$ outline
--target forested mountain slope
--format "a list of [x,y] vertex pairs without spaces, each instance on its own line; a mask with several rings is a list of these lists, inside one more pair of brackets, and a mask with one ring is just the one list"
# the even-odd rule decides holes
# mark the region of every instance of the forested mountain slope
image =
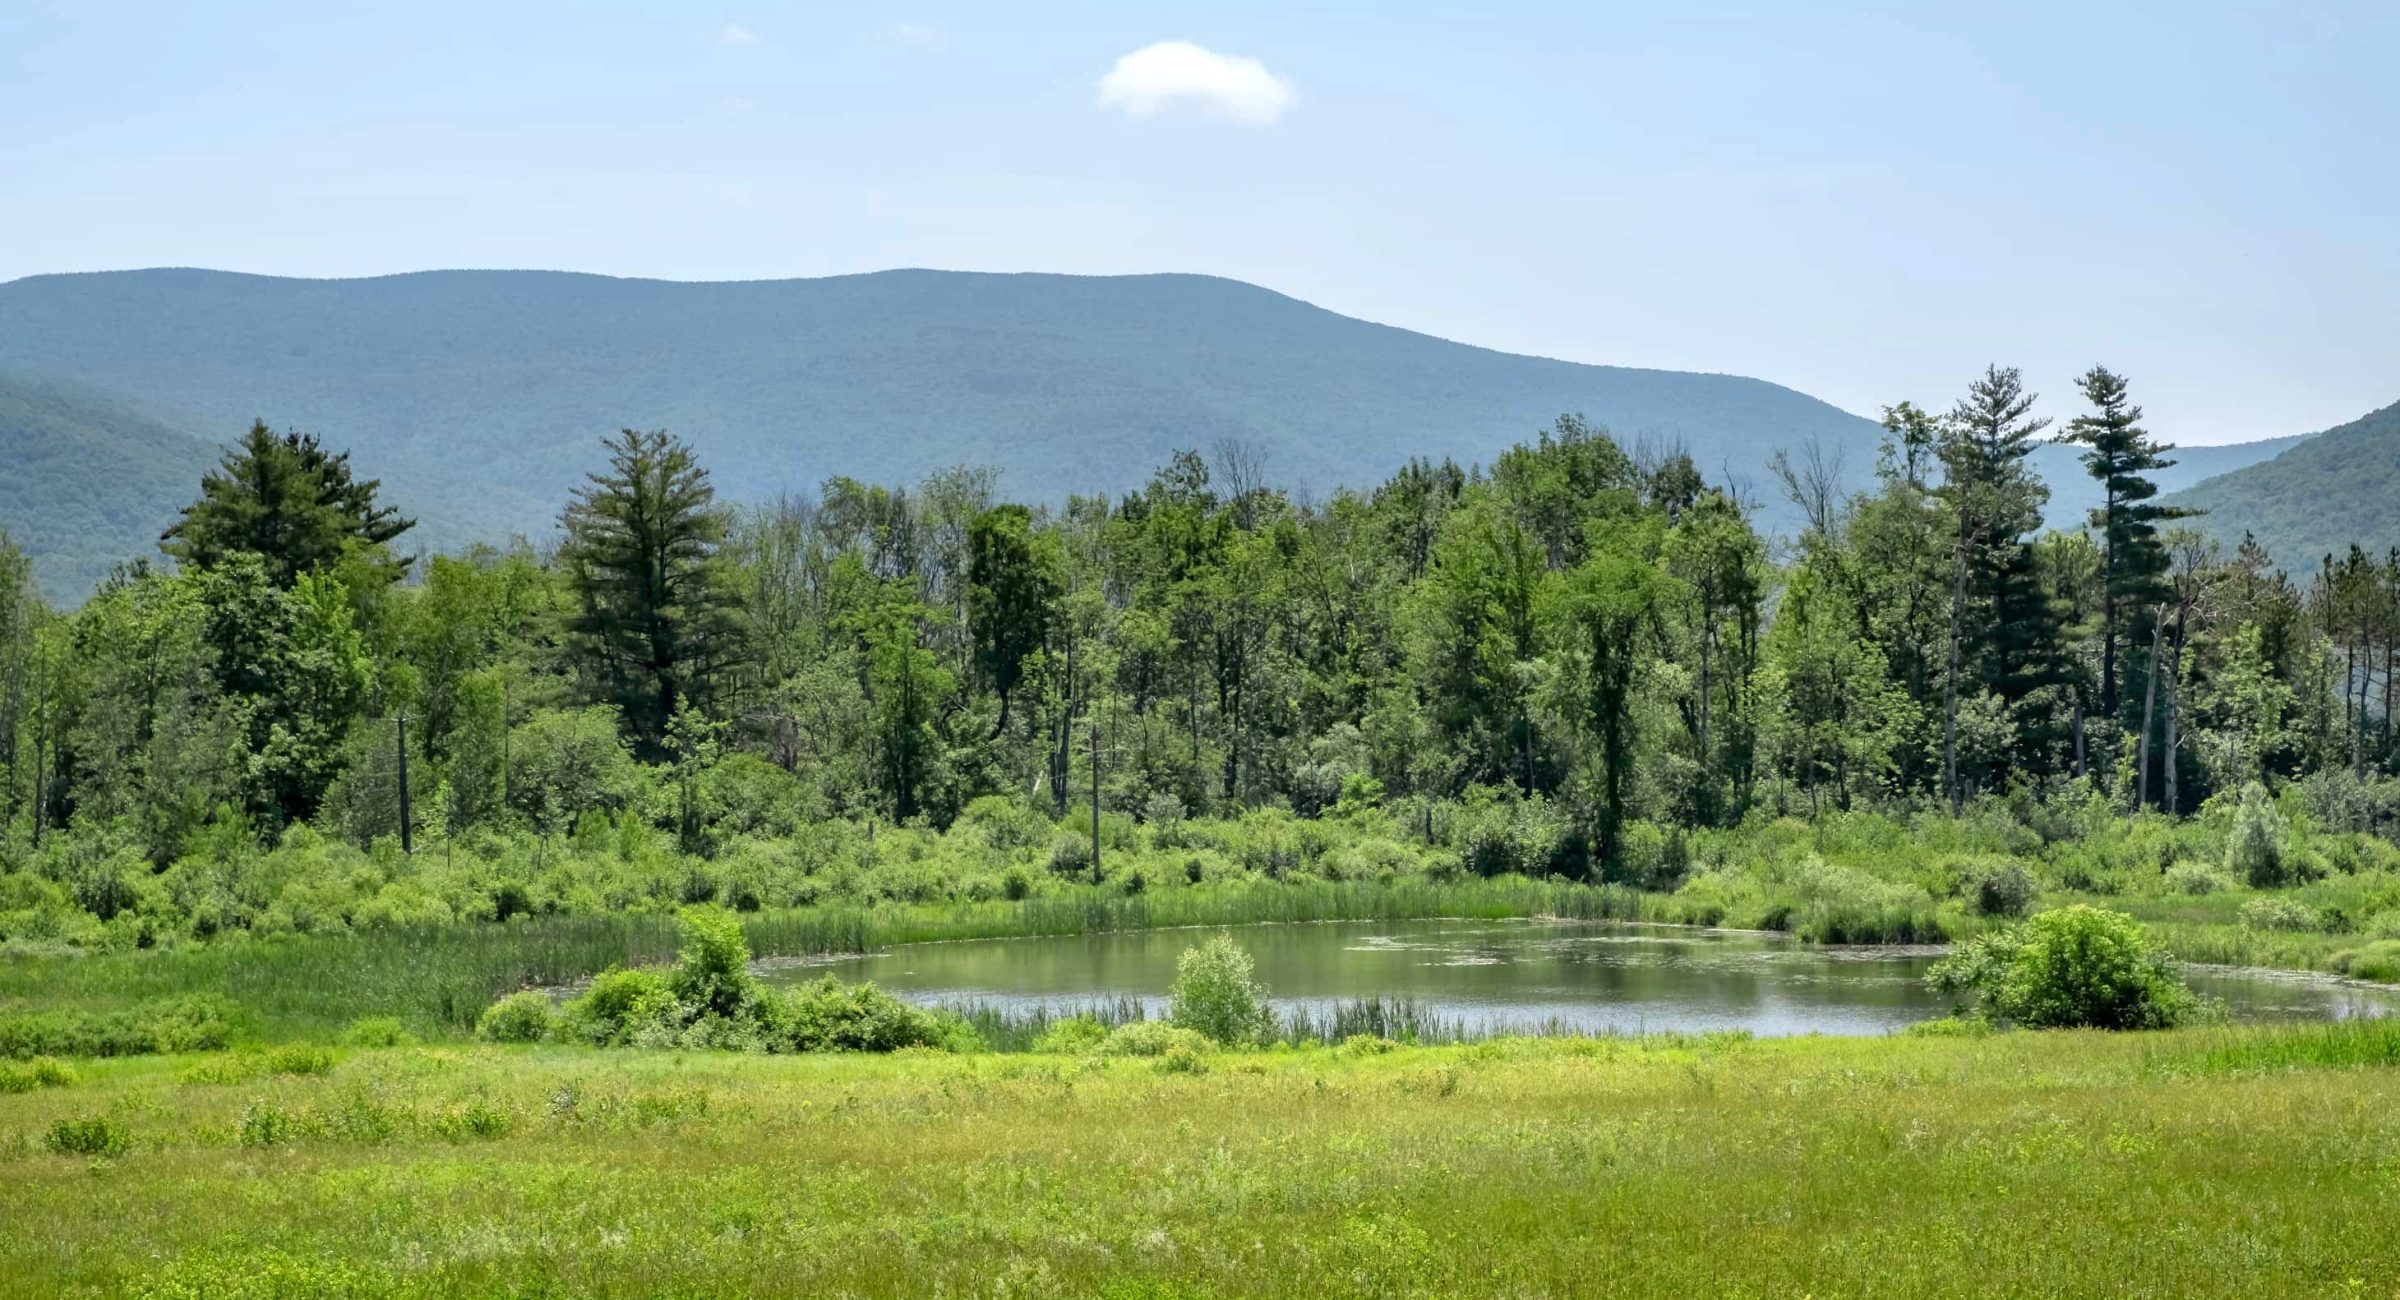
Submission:
[[215,448],[103,393],[71,384],[0,374],[0,524],[32,558],[35,579],[55,599],[79,599],[120,559],[150,553],[158,536],[195,492],[202,473],[215,458]]
[[[2212,478],[2272,459],[2306,440],[2310,435],[2289,436],[2217,445],[2175,447],[2169,454],[2175,463],[2152,473],[2163,494],[2177,492]],[[2044,519],[2051,528],[2076,529],[2087,527],[2090,511],[2103,505],[2100,485],[2091,478],[2080,461],[2085,449],[2077,445],[2053,443],[2037,449],[2030,460],[2052,491]]]
[[2207,511],[2205,526],[2230,547],[2247,531],[2255,536],[2286,570],[2311,572],[2326,553],[2343,553],[2355,541],[2375,556],[2400,543],[2400,402],[2312,437],[2271,460],[2216,477],[2166,498],[2168,503]]

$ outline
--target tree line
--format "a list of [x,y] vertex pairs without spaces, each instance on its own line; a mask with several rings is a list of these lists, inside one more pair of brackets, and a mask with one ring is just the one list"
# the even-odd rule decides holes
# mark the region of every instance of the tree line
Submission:
[[[721,503],[692,446],[664,431],[622,431],[561,513],[558,539],[404,559],[409,522],[317,436],[254,426],[225,456],[150,560],[123,566],[77,609],[47,609],[15,548],[0,543],[0,807],[16,846],[66,832],[134,841],[155,862],[304,822],[365,844],[399,833],[402,764],[416,785],[415,828],[572,830],[584,817],[640,811],[701,854],[726,834],[790,833],[821,820],[945,826],[973,801],[996,795],[1057,818],[1088,807],[1152,822],[1284,806],[1305,817],[1371,804],[1422,814],[1468,794],[1549,804],[1578,829],[1546,870],[1606,878],[1632,822],[1686,828],[1850,806],[1955,808],[1983,796],[2085,783],[2127,807],[2186,812],[2218,792],[2327,771],[2390,772],[2400,630],[2400,555],[2346,554],[2283,567],[2249,541],[2227,551],[2153,497],[2172,448],[2146,431],[2125,379],[2097,367],[2081,378],[2078,408],[2055,432],[2015,370],[1992,367],[1948,411],[1893,405],[1871,485],[1856,490],[1822,447],[1776,457],[1772,476],[1806,521],[1797,540],[1762,537],[1750,502],[1678,451],[1626,446],[1573,415],[1476,468],[1414,459],[1376,487],[1315,498],[1274,486],[1261,449],[1238,441],[1175,456],[1136,491],[1038,506],[999,501],[992,472],[960,467],[905,487],[832,479],[817,494],[737,508]],[[2050,435],[2076,442],[2105,499],[2082,530],[2040,531],[2046,491],[2025,456]]]

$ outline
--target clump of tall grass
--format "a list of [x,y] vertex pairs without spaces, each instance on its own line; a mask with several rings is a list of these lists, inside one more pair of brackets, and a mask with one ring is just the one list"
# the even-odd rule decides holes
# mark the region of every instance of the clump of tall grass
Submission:
[[2363,1018],[2300,1026],[2230,1027],[2178,1038],[2149,1054],[2152,1070],[2167,1075],[2208,1075],[2308,1069],[2338,1069],[2400,1065],[2400,1018]]

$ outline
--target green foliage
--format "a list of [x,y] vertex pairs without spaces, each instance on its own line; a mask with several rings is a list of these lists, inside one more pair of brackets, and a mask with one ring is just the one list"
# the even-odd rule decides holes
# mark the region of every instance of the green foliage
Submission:
[[416,1041],[397,1016],[365,1016],[353,1021],[342,1030],[339,1040],[343,1046],[361,1048],[385,1048],[407,1045]]
[[1077,1015],[1062,1018],[1054,1022],[1036,1038],[1030,1049],[1036,1052],[1060,1054],[1082,1054],[1097,1050],[1110,1034],[1109,1027],[1093,1016]]
[[756,991],[747,968],[751,953],[737,917],[721,907],[690,907],[680,913],[678,958],[668,986],[679,1003],[704,1016],[731,1017],[740,1016]]
[[2322,929],[2324,919],[2314,908],[2290,899],[2266,897],[2246,901],[2239,911],[2239,924],[2245,929],[2276,932],[2304,932]]
[[2226,845],[2227,872],[2257,888],[2269,888],[2288,883],[2292,874],[2286,860],[2287,825],[2264,788],[2254,783],[2243,789]]
[[764,996],[758,1016],[769,1050],[803,1052],[828,1051],[887,1052],[910,1047],[943,1047],[952,1042],[954,1029],[937,1015],[909,1006],[872,985],[843,983],[827,977]]
[[123,1124],[104,1115],[80,1119],[61,1119],[52,1124],[44,1137],[44,1147],[54,1154],[100,1157],[122,1156],[132,1149],[132,1135]]
[[105,1057],[214,1050],[227,1045],[235,1008],[222,996],[194,995],[127,1009],[102,1011],[0,1011],[0,1059],[28,1059],[36,1056]]
[[1217,1041],[1190,1027],[1163,1021],[1136,1021],[1116,1027],[1099,1045],[1098,1052],[1105,1056],[1162,1057],[1177,1049],[1197,1053],[1207,1052],[1217,1045]]
[[2031,870],[2023,863],[2013,858],[1978,858],[1962,871],[1961,892],[1978,915],[1989,917],[2019,917],[2030,911],[2039,894],[2039,884]]
[[2090,1027],[2109,1029],[2156,1029],[2183,1023],[2200,1013],[2200,1005],[2175,971],[2170,956],[2150,943],[2140,925],[2124,914],[2078,905],[2042,913],[2017,926],[1972,938],[1933,970],[1930,979],[1936,989],[1958,998],[1962,1008],[1999,1023],[2033,1028]]
[[487,1041],[503,1043],[534,1043],[549,1037],[557,1024],[558,1014],[552,998],[539,991],[528,990],[512,994],[496,1002],[482,1014],[476,1025],[476,1036]]
[[376,500],[379,481],[353,479],[346,452],[329,451],[313,435],[291,431],[279,436],[257,421],[226,454],[219,467],[202,478],[201,495],[166,532],[161,548],[191,569],[210,570],[240,555],[254,556],[277,587],[291,587],[302,575],[326,573],[345,560],[356,558],[387,576],[397,576],[400,567],[390,561],[382,548],[414,525]]
[[75,1073],[64,1063],[48,1056],[38,1056],[21,1063],[0,1059],[0,1094],[24,1093],[43,1088],[67,1087],[75,1081]]
[[714,489],[688,444],[665,433],[625,429],[605,440],[610,466],[578,491],[561,519],[566,535],[561,558],[579,604],[568,624],[582,669],[605,686],[607,701],[616,706],[638,751],[652,759],[663,753],[669,723],[686,702],[706,704],[739,652],[738,589],[721,549],[726,531],[724,516],[714,508]]
[[1179,954],[1169,1016],[1175,1025],[1192,1030],[1217,1043],[1237,1047],[1261,1042],[1272,1032],[1273,1016],[1265,1001],[1265,992],[1254,979],[1254,960],[1228,935],[1221,933]]

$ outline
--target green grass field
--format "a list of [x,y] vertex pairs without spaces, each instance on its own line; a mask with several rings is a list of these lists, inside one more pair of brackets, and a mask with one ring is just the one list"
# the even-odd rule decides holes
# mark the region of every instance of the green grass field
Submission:
[[1752,1295],[2387,1295],[2400,1288],[2390,1211],[2400,1174],[2400,1032],[2374,1025],[2132,1034],[2054,1033],[1876,1040],[1524,1040],[1367,1053],[1327,1049],[1212,1055],[1203,1073],[1166,1073],[1156,1061],[1032,1056],[778,1057],[446,1046],[77,1062],[73,1082],[0,1097],[0,1295],[294,1296],[481,1295],[1337,1296]]

